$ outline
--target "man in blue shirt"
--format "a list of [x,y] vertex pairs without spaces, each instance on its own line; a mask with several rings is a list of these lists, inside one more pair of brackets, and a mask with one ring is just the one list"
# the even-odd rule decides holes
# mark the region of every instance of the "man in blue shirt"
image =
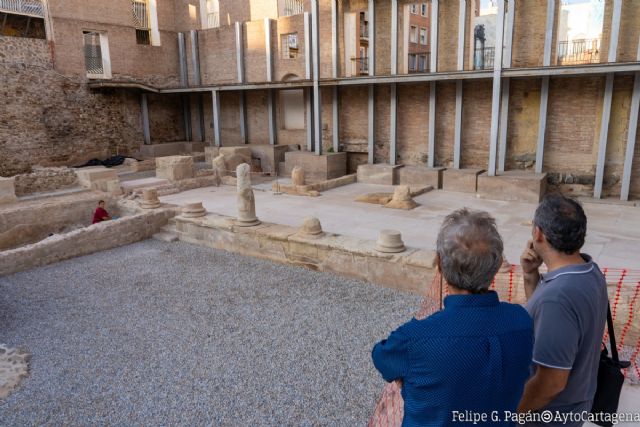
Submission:
[[489,214],[463,209],[454,212],[445,218],[437,239],[437,264],[450,294],[444,299],[444,309],[422,320],[413,319],[396,330],[386,339],[375,345],[372,353],[373,363],[386,381],[401,380],[404,403],[403,426],[446,426],[483,425],[511,425],[513,420],[505,417],[505,412],[514,414],[530,369],[533,341],[533,328],[531,319],[522,306],[499,302],[497,294],[488,289],[502,262],[503,244],[494,220]]
[[[527,426],[551,425],[582,426],[584,414],[590,412],[597,385],[597,377],[602,339],[606,321],[608,299],[605,278],[589,255],[579,253],[585,241],[587,219],[581,206],[575,201],[555,193],[546,197],[536,210],[533,222],[532,238],[521,258],[524,275],[525,291],[528,299],[527,308],[534,321],[535,344],[533,354],[533,375],[527,384],[519,408],[519,412],[537,411],[550,414],[555,417],[548,422],[530,422]],[[542,276],[539,272],[539,266],[544,262],[549,272]]]

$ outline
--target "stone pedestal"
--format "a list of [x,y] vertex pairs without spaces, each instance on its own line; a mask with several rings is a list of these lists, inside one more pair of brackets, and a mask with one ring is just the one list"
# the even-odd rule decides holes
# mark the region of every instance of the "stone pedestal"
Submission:
[[401,237],[401,232],[394,230],[382,230],[379,234],[378,239],[376,245],[376,250],[380,252],[387,253],[397,253],[405,251],[405,247]]
[[166,157],[160,157],[156,158],[156,177],[163,178],[173,181],[177,181],[194,177],[194,171],[193,158],[190,156],[168,156]]
[[412,199],[410,187],[405,185],[400,185],[395,188],[391,201],[384,205],[384,207],[388,208],[408,210],[413,209],[419,205]]
[[15,192],[15,177],[6,178],[8,177],[0,177],[0,204],[16,202],[17,198]]
[[361,183],[387,185],[395,185],[398,181],[398,172],[403,166],[392,166],[388,164],[365,164],[363,165],[359,165],[357,169],[357,182]]
[[301,167],[297,166],[295,166],[292,171],[291,175],[292,183],[295,186],[300,186],[305,185],[305,178],[304,171]]
[[142,200],[140,203],[140,207],[144,209],[153,209],[157,208],[161,206],[158,196],[157,189],[143,189],[142,194]]
[[202,217],[206,215],[206,211],[201,202],[186,204],[182,209],[182,215],[186,218],[193,218]]
[[201,142],[171,142],[169,143],[161,143],[145,145],[140,145],[140,155],[145,158],[150,158],[170,156],[178,155],[186,153],[199,152],[204,152],[205,147],[205,143]]
[[248,146],[251,148],[252,157],[255,159],[259,159],[262,171],[273,176],[275,176],[277,172],[281,177],[285,174],[285,170],[278,170],[280,163],[285,161],[285,156],[288,151],[299,151],[299,145],[282,145],[260,144],[256,145],[252,144]]
[[429,168],[425,166],[406,165],[397,170],[398,174],[398,184],[403,185],[408,185],[414,187],[418,186],[421,187],[431,186],[436,189],[441,189],[442,186],[444,167]]
[[443,178],[442,189],[448,191],[475,193],[477,190],[477,184],[478,176],[485,170],[479,169],[446,169],[443,173]]
[[478,185],[477,192],[480,197],[488,199],[524,202],[539,203],[542,199],[546,192],[547,186],[547,173],[537,174],[532,172],[522,171],[509,171],[500,175],[492,176],[488,176],[485,172],[478,177]]
[[299,229],[297,235],[302,237],[311,238],[317,238],[321,237],[325,234],[322,229],[320,221],[314,217],[306,217],[303,223]]
[[318,182],[341,177],[346,174],[346,166],[347,154],[344,152],[323,154],[319,156],[311,152],[295,151],[289,151],[285,153],[285,174],[290,174],[295,166],[301,167],[305,173],[306,182]]
[[238,215],[236,221],[236,225],[243,227],[247,227],[259,225],[261,223],[256,216],[255,205],[255,197],[252,189],[246,187],[239,191],[238,190],[237,202]]
[[89,189],[107,192],[117,195],[121,194],[122,190],[120,184],[119,177],[116,170],[107,168],[103,166],[96,166],[92,167],[79,168],[75,170],[80,185]]

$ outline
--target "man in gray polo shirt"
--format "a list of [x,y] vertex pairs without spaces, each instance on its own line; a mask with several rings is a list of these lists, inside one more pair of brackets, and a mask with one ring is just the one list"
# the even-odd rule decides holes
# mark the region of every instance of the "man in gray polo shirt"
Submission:
[[[526,425],[550,425],[579,426],[583,424],[579,414],[584,411],[590,411],[596,389],[600,351],[605,326],[608,300],[605,279],[599,268],[588,255],[579,253],[586,235],[587,219],[581,206],[575,201],[558,194],[546,196],[536,210],[533,222],[532,238],[521,257],[528,311],[534,321],[533,373],[526,385],[524,393],[518,408],[518,412],[536,411],[542,413],[548,410],[554,418],[546,423],[531,423]],[[566,422],[558,420],[557,416],[573,414],[577,414]],[[544,262],[549,272],[540,276],[539,267]]]

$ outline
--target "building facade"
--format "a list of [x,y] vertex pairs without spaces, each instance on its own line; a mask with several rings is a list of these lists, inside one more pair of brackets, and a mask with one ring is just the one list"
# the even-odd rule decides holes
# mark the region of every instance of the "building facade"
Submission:
[[[67,164],[117,153],[135,155],[142,146],[174,141],[202,141],[209,145],[294,144],[318,155],[338,151],[347,153],[349,173],[364,163],[487,170],[490,176],[510,171],[547,172],[549,182],[566,191],[583,192],[591,196],[640,199],[640,132],[636,132],[640,97],[640,0],[565,1],[561,0],[465,0],[416,2],[399,0],[115,0],[111,2],[69,0],[0,0],[0,23],[4,19],[0,40],[0,72],[7,101],[0,109],[0,176],[15,173],[36,164]],[[27,29],[25,16],[33,18]]]

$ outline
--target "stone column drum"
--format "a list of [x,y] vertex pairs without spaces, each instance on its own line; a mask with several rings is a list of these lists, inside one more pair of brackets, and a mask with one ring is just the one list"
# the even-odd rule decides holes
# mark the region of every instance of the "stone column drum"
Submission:
[[155,189],[143,189],[142,194],[142,200],[139,206],[144,209],[154,209],[160,207],[161,204],[159,200],[157,190]]
[[382,230],[379,234],[378,239],[376,245],[376,250],[380,252],[387,253],[397,253],[405,251],[405,247],[401,237],[401,232],[394,230]]
[[202,217],[206,215],[206,211],[201,202],[186,204],[182,209],[182,216],[186,218],[193,218]]

